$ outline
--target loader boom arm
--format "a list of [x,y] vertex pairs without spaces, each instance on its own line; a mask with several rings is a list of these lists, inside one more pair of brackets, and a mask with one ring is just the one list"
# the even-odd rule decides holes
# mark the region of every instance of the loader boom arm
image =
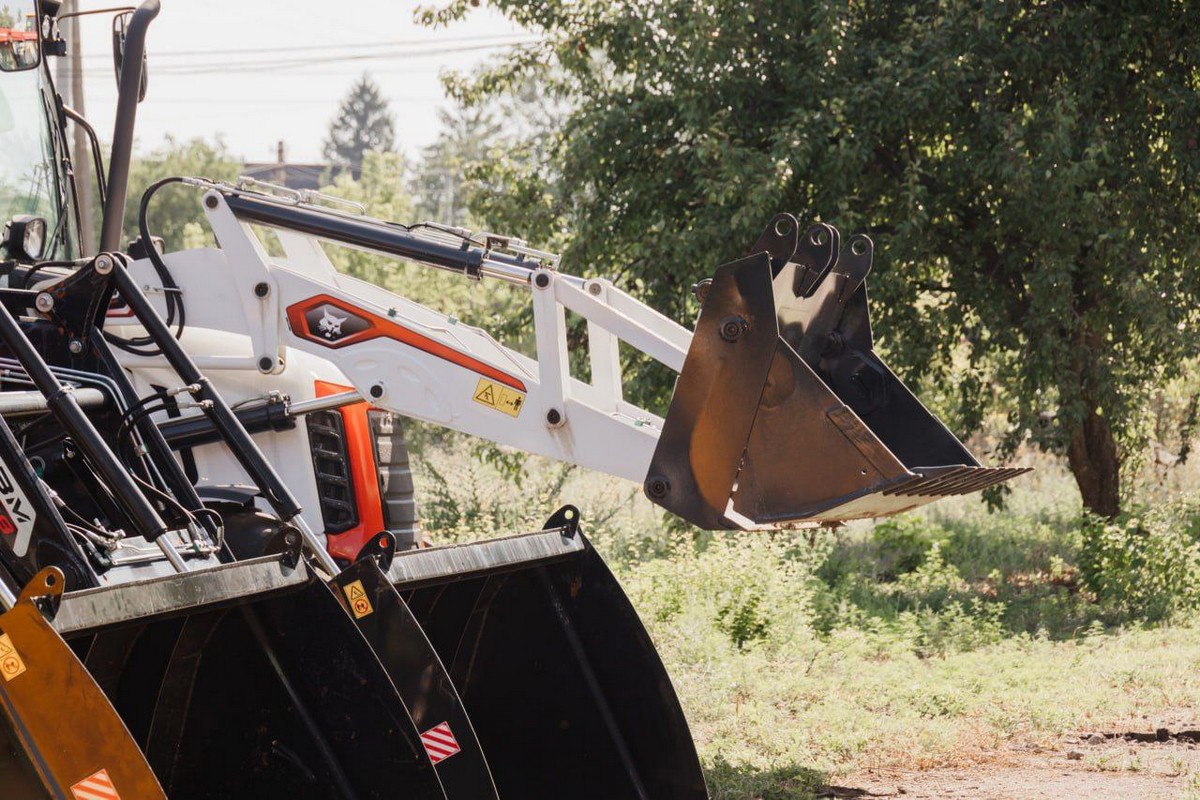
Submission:
[[[617,343],[623,341],[678,372],[686,356],[692,333],[602,279],[587,280],[558,272],[546,258],[512,258],[456,243],[418,238],[391,226],[314,209],[209,189],[203,206],[223,251],[181,254],[210,262],[171,269],[188,301],[189,325],[246,333],[255,350],[240,363],[216,363],[270,373],[284,370],[289,347],[333,360],[349,382],[372,405],[530,452],[639,482],[644,481],[664,419],[626,401]],[[321,247],[315,226],[332,223],[339,241],[397,258],[407,258],[485,281],[500,280],[527,288],[531,297],[536,345],[536,360],[498,343],[490,334],[379,287],[338,272]],[[586,382],[569,374],[566,311],[587,319],[591,380]],[[269,225],[286,255],[272,259],[249,224]],[[158,280],[146,269],[143,282]]]
[[[160,273],[170,271],[187,305],[188,325],[246,336],[253,353],[197,357],[202,368],[281,374],[295,350],[332,362],[361,396],[377,407],[519,449],[639,482],[653,501],[705,528],[763,529],[887,515],[946,496],[984,488],[1023,471],[984,468],[871,351],[865,282],[873,248],[867,236],[852,237],[843,251],[835,228],[820,224],[802,233],[794,216],[779,214],[745,258],[717,269],[694,334],[601,278],[586,279],[558,271],[556,256],[529,248],[520,240],[430,225],[402,226],[329,205],[345,201],[254,184],[222,185],[186,178],[204,190],[203,207],[221,249],[176,253],[155,272],[145,262],[132,266],[140,284],[162,294]],[[505,282],[529,291],[536,349],[533,359],[501,344],[488,333],[393,292],[338,272],[322,248],[325,241],[460,274],[467,280]],[[620,352],[621,342],[681,374],[666,419],[626,401]],[[586,321],[588,378],[571,374],[566,313]],[[266,229],[279,247],[272,256],[257,232]]]

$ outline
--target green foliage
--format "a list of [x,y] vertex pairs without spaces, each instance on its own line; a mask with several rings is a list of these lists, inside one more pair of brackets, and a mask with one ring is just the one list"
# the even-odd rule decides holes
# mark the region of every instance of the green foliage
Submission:
[[623,586],[641,612],[661,622],[688,630],[697,642],[724,642],[724,646],[740,649],[756,646],[776,649],[811,637],[809,601],[812,593],[812,572],[823,557],[821,551],[797,546],[790,536],[757,536],[750,539],[723,535],[712,538],[705,546],[698,546],[690,535],[681,534],[674,537],[668,557],[633,564],[622,577]]
[[887,579],[894,579],[898,576],[914,572],[923,564],[930,549],[931,537],[931,527],[926,521],[914,516],[903,516],[886,519],[878,523],[872,530],[872,541],[876,549],[877,576]]
[[1080,558],[1080,572],[1084,581],[1102,605],[1117,615],[1155,621],[1163,619],[1178,611],[1194,609],[1200,605],[1200,533],[1194,505],[1181,501],[1171,507],[1129,516],[1114,523],[1091,519],[1084,525]]
[[330,125],[323,147],[323,155],[331,165],[344,168],[357,178],[364,167],[367,152],[391,152],[395,146],[395,118],[378,86],[369,75],[364,74],[351,88]]
[[464,469],[451,474],[444,473],[434,464],[422,461],[421,468],[427,475],[429,490],[422,495],[421,512],[424,526],[436,532],[440,541],[469,541],[481,535],[500,535],[539,528],[550,510],[563,503],[556,502],[573,467],[560,465],[523,489],[520,503],[513,503],[511,491],[496,491],[479,479],[480,467],[475,459],[470,459]]
[[502,128],[496,116],[490,108],[473,108],[459,107],[453,111],[439,110],[441,131],[436,141],[422,151],[420,169],[413,179],[413,190],[418,202],[417,211],[419,218],[457,227],[472,227],[468,212],[473,200],[471,193],[473,185],[467,181],[468,173],[478,169],[487,160]]
[[[163,178],[175,176],[196,176],[218,181],[232,182],[238,177],[241,165],[229,153],[223,141],[218,138],[211,143],[199,138],[181,142],[168,135],[163,144],[148,154],[134,159],[131,165],[129,186],[123,226],[126,242],[138,237],[137,216],[142,196],[148,186]],[[168,185],[156,193],[149,210],[148,221],[151,234],[163,237],[167,252],[194,247],[215,245],[201,211],[198,193],[195,188],[178,185]]]
[[[829,531],[743,535],[678,530],[664,543],[660,511],[647,502],[635,485],[529,459],[519,492],[499,468],[475,460],[467,439],[434,436],[422,425],[422,450],[415,460],[425,527],[436,543],[500,535],[539,527],[547,510],[567,500],[581,507],[584,529],[613,569],[655,642],[686,711],[714,798],[806,797],[833,774],[871,767],[968,764],[983,751],[1059,742],[1064,731],[1200,702],[1200,679],[1195,669],[1200,632],[1167,624],[1187,621],[1200,606],[1186,559],[1167,560],[1168,584],[1181,593],[1167,618],[1139,599],[1115,606],[1095,592],[1081,574],[1088,550],[1077,504],[1055,504],[1043,487],[1020,486],[1008,512],[990,515],[976,505],[946,503],[923,513]],[[1186,542],[1200,538],[1200,517],[1182,502],[1143,516],[1142,529],[1179,532]],[[1130,583],[1125,537],[1113,558],[1096,569],[1102,581]]]
[[[333,184],[322,188],[322,192],[363,204],[371,215],[377,218],[402,222],[412,218],[413,204],[405,185],[408,173],[408,168],[402,155],[388,152],[368,152],[362,155],[358,173],[343,172],[336,177]],[[412,270],[412,275],[402,276],[403,269],[393,260],[352,248],[327,245],[326,252],[338,270],[363,280],[393,289],[406,277],[412,278],[430,270]]]
[[[681,321],[690,316],[685,289],[720,263],[739,255],[773,214],[783,209],[871,234],[879,244],[872,286],[881,345],[905,375],[953,400],[953,425],[960,435],[980,428],[990,408],[1007,414],[1005,454],[1026,438],[1069,457],[1086,506],[1110,517],[1118,511],[1121,463],[1145,441],[1137,420],[1150,386],[1172,376],[1196,349],[1200,198],[1194,191],[1200,165],[1194,121],[1200,114],[1194,53],[1200,18],[1162,0],[1124,8],[1052,3],[978,3],[711,2],[702,12],[682,0],[532,4],[494,0],[506,16],[544,34],[544,44],[516,51],[480,75],[450,83],[464,100],[479,103],[538,77],[571,112],[494,163],[479,183],[489,224],[568,240],[566,263],[609,275]],[[459,0],[426,18],[445,23],[465,14],[470,2]],[[666,393],[670,379],[654,375],[649,392]]]

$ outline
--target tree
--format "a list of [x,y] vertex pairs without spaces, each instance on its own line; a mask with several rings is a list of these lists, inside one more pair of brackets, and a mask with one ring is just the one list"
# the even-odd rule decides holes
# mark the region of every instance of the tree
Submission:
[[[181,142],[168,135],[161,146],[147,155],[135,158],[131,164],[128,194],[124,213],[123,228],[127,243],[138,236],[138,211],[143,194],[151,184],[165,177],[180,176],[198,176],[217,181],[234,182],[240,173],[241,163],[229,154],[223,141],[218,139],[211,143],[199,138]],[[175,184],[166,186],[154,195],[148,214],[148,225],[152,235],[163,237],[167,251],[214,244],[200,206],[200,193],[194,188]]]
[[[565,260],[617,276],[657,306],[685,319],[686,287],[720,263],[739,255],[773,213],[786,209],[872,235],[878,243],[871,295],[883,348],[905,376],[920,383],[926,394],[945,398],[960,436],[979,429],[989,414],[1006,413],[1002,456],[1026,440],[1065,455],[1087,509],[1111,517],[1121,510],[1121,469],[1143,450],[1147,388],[1173,376],[1200,345],[1196,332],[1200,247],[1197,57],[1200,15],[1183,13],[1164,0],[1117,4],[962,2],[710,1],[702,14],[687,0],[535,4],[495,0],[505,15],[544,34],[543,46],[514,51],[496,67],[452,86],[463,100],[478,101],[540,74],[574,110],[551,135],[553,172],[540,163],[499,163],[491,213],[572,232]],[[470,11],[464,0],[426,17],[445,23]]]
[[420,169],[415,179],[413,187],[418,199],[418,215],[422,218],[456,226],[469,225],[467,211],[470,204],[468,174],[484,162],[502,129],[493,111],[486,107],[457,107],[452,111],[442,109],[438,112],[441,131],[436,141],[422,150]]
[[[365,152],[358,177],[353,176],[347,172],[338,175],[332,184],[322,188],[321,192],[363,204],[371,216],[402,223],[411,220],[413,203],[405,190],[406,164],[402,154],[369,151]],[[396,261],[361,250],[344,247],[327,247],[327,253],[338,269],[361,279],[370,281],[386,287],[396,288],[394,281],[398,272]]]
[[332,165],[349,169],[356,179],[360,175],[365,154],[370,151],[386,152],[393,151],[395,144],[395,119],[377,84],[365,73],[354,85],[340,106],[337,116],[331,121],[323,149],[324,156]]

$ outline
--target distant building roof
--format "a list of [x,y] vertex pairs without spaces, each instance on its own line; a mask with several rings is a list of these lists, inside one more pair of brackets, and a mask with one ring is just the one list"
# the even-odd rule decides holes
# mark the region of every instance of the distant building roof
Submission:
[[242,169],[242,174],[247,177],[281,185],[297,190],[311,189],[316,190],[329,183],[332,177],[338,171],[325,164],[271,163],[246,163]]

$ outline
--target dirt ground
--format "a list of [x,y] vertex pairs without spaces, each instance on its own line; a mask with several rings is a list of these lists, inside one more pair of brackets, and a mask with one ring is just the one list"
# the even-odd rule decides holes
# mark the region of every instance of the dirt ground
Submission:
[[870,771],[850,775],[827,787],[818,797],[833,798],[897,797],[912,800],[967,798],[974,800],[1058,800],[1065,798],[1164,800],[1200,797],[1200,731],[1180,728],[1159,728],[1152,730],[1113,730],[1070,735],[1054,746],[1016,748],[997,755],[994,761],[965,768],[927,770],[918,772]]

